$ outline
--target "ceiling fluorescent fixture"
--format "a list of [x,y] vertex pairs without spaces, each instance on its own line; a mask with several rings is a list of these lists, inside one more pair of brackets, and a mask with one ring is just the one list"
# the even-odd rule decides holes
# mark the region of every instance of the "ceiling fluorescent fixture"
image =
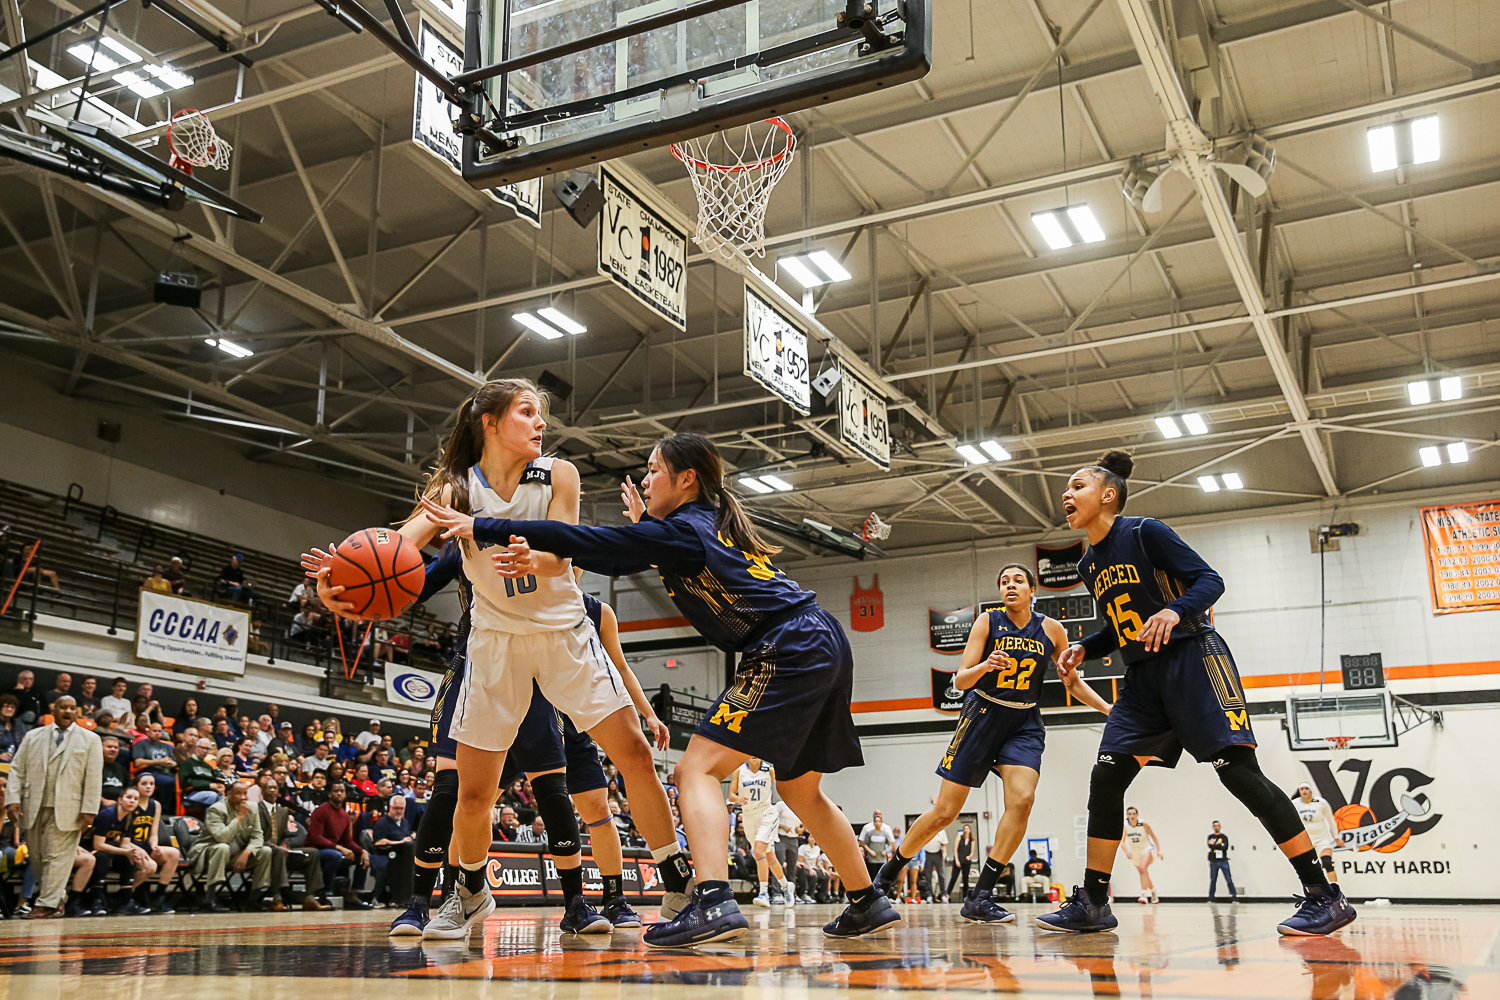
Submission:
[[126,85],[129,90],[144,98],[150,98],[158,96],[165,92],[162,88],[147,80],[138,73],[133,71],[124,71],[115,75],[114,79],[118,82]]
[[1459,464],[1466,463],[1469,459],[1469,453],[1465,442],[1456,442],[1446,445],[1447,458],[1450,464]]
[[1441,155],[1441,149],[1438,117],[1434,115],[1410,121],[1411,164],[1420,164],[1438,161]]
[[562,339],[564,334],[529,312],[520,312],[513,314],[512,318],[518,323],[527,329],[548,340]]
[[120,59],[122,64],[127,65],[141,60],[142,56],[137,52],[116,39],[107,35],[102,38],[103,47],[110,50]]
[[1181,437],[1183,433],[1181,429],[1173,418],[1169,416],[1155,418],[1155,423],[1164,437],[1168,439],[1173,439]]
[[239,359],[247,358],[253,356],[253,351],[237,344],[223,339],[205,338],[205,343],[218,348],[222,352]]
[[1369,151],[1371,172],[1378,173],[1394,169],[1399,165],[1396,142],[1395,125],[1384,125],[1367,129],[1367,143]]
[[1427,446],[1419,449],[1419,455],[1422,465],[1429,468],[1439,466],[1442,462],[1440,450],[1437,446]]
[[1379,173],[1400,167],[1435,162],[1441,157],[1440,129],[1438,116],[1434,115],[1367,128],[1367,141],[1372,172]]
[[1203,435],[1208,433],[1208,427],[1204,418],[1201,414],[1193,412],[1183,414],[1181,418],[1189,433],[1193,435]]
[[1217,492],[1221,489],[1219,483],[1214,476],[1199,476],[1197,480],[1200,487],[1204,492],[1209,493]]
[[984,465],[989,461],[983,453],[972,444],[960,444],[955,446],[955,450],[966,460],[973,465]]
[[1243,488],[1244,484],[1241,476],[1237,473],[1225,473],[1220,477],[1226,489],[1233,490],[1238,490]]
[[1009,461],[1012,456],[999,442],[991,440],[981,442],[980,447],[992,457],[995,461]]
[[102,52],[95,52],[90,44],[78,43],[65,50],[81,62],[90,67],[96,72],[109,72],[119,68],[121,63]]
[[760,478],[762,482],[768,485],[774,489],[781,492],[788,492],[793,490],[793,485],[776,475],[763,475]]
[[1431,388],[1429,383],[1425,381],[1415,381],[1407,384],[1407,394],[1410,405],[1422,405],[1431,402]]
[[161,82],[169,89],[175,90],[189,86],[194,83],[194,78],[170,66],[160,66],[148,65],[144,67],[149,74]]
[[1052,250],[1061,250],[1080,243],[1092,243],[1104,241],[1107,237],[1087,204],[1033,213],[1032,222]]
[[1462,379],[1458,375],[1439,379],[1439,393],[1442,401],[1452,401],[1462,398]]
[[587,332],[587,328],[554,307],[548,306],[538,310],[538,314],[544,319],[569,334],[577,336]]
[[1102,242],[1107,237],[1088,206],[1084,205],[1067,208],[1067,214],[1084,243]]
[[755,477],[750,477],[746,476],[739,479],[739,484],[743,487],[747,488],[758,494],[764,495],[772,493],[773,489]]
[[796,256],[781,258],[779,263],[789,274],[805,288],[814,288],[829,282],[815,273],[802,258]]
[[820,250],[808,254],[808,260],[832,282],[847,281],[853,277],[828,250]]

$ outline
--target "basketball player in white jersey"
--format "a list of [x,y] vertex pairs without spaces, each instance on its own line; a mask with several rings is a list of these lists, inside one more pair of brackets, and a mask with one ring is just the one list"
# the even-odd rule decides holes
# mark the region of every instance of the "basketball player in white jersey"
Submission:
[[1315,795],[1311,783],[1303,782],[1298,787],[1293,803],[1312,842],[1319,855],[1319,862],[1331,882],[1338,881],[1332,856],[1336,847],[1342,845],[1342,837],[1338,829],[1334,813],[1327,801]]
[[1164,852],[1157,837],[1149,824],[1142,822],[1135,806],[1127,809],[1127,817],[1121,841],[1121,849],[1137,868],[1141,886],[1141,893],[1137,901],[1142,904],[1160,902],[1148,869],[1154,860],[1164,860]]
[[787,901],[794,902],[794,891],[787,888],[785,872],[774,850],[779,834],[780,808],[773,802],[774,772],[771,765],[756,758],[750,758],[736,769],[731,780],[730,801],[741,805],[744,829],[753,842],[752,851],[761,888],[753,903],[758,906],[767,907],[783,900],[783,894],[771,891],[770,875],[781,884]]
[[[465,574],[473,585],[468,660],[448,731],[457,743],[459,787],[451,846],[461,870],[458,885],[423,931],[425,938],[462,939],[495,908],[484,874],[491,837],[490,815],[506,754],[530,705],[534,681],[546,699],[605,749],[631,789],[632,814],[660,868],[666,894],[661,908],[668,919],[686,904],[690,869],[678,846],[669,807],[626,685],[604,650],[589,618],[569,560],[539,551],[531,555],[527,573],[514,579],[500,576],[490,555],[469,536],[460,540]],[[526,379],[490,380],[459,408],[454,429],[423,491],[423,503],[437,502],[477,516],[577,522],[581,486],[577,470],[569,461],[541,456],[546,420],[543,392]],[[399,532],[421,549],[442,530],[420,505]]]

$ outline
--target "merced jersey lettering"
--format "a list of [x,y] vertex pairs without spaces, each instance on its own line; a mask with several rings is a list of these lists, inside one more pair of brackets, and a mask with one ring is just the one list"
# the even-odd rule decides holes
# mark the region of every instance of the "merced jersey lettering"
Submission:
[[[1146,554],[1140,536],[1140,529],[1146,518],[1117,516],[1107,536],[1097,544],[1089,546],[1078,566],[1080,574],[1098,603],[1100,612],[1111,623],[1126,665],[1152,657],[1138,639],[1145,621],[1182,595],[1186,584],[1153,566]],[[1206,614],[1185,615],[1172,632],[1172,644],[1183,637],[1205,634],[1214,630]]]
[[985,672],[972,689],[977,695],[995,701],[1030,707],[1038,703],[1040,690],[1045,670],[1054,650],[1054,644],[1044,631],[1045,616],[1032,612],[1025,626],[1016,626],[1003,609],[996,608],[988,611],[989,637],[985,652],[986,657],[997,650],[1004,651],[1011,659],[1010,665],[1000,670]]
[[[586,616],[581,593],[575,581],[570,564],[562,575],[554,577],[527,576],[515,579],[498,576],[491,559],[493,545],[465,539],[462,549],[465,574],[473,590],[471,609],[473,626],[516,634],[572,629]],[[539,458],[528,464],[510,502],[502,499],[475,465],[468,473],[470,512],[475,516],[529,520],[546,520],[553,495],[551,477],[553,458]]]

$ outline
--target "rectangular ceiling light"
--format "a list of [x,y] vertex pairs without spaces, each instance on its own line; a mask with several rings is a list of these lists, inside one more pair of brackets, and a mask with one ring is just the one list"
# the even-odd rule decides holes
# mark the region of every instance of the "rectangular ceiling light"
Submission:
[[1440,465],[1442,461],[1439,448],[1435,446],[1427,446],[1419,449],[1419,455],[1422,465],[1429,468]]
[[1367,142],[1369,151],[1371,171],[1377,173],[1395,169],[1399,165],[1396,141],[1396,129],[1394,125],[1384,125],[1367,129]]
[[555,340],[564,337],[563,333],[535,316],[528,312],[519,312],[512,315],[514,320],[527,329],[548,340]]
[[739,478],[739,484],[743,487],[747,488],[758,494],[764,495],[772,493],[773,489],[756,478],[747,476]]
[[1093,243],[1105,241],[1106,235],[1087,205],[1069,207],[1066,211],[1069,219],[1085,243]]
[[1012,456],[999,442],[991,440],[981,442],[980,447],[992,457],[995,461],[1009,461]]
[[1159,417],[1154,420],[1157,426],[1165,438],[1169,439],[1173,439],[1181,437],[1183,432],[1176,422],[1172,417]]
[[209,345],[217,347],[219,350],[236,358],[247,358],[253,356],[253,351],[239,345],[223,339],[206,338],[204,342]]
[[134,50],[112,37],[107,35],[102,38],[102,46],[111,51],[120,61],[123,66],[142,60],[142,56]]
[[960,444],[955,446],[955,450],[972,465],[984,465],[989,461],[983,453],[972,444]]
[[1220,485],[1214,476],[1198,476],[1197,480],[1200,487],[1204,492],[1209,493],[1218,492],[1220,489]]
[[760,478],[762,482],[768,485],[774,489],[781,492],[787,492],[793,490],[793,485],[779,477],[772,475],[762,475]]
[[1469,453],[1465,442],[1455,442],[1447,445],[1446,449],[1448,461],[1452,464],[1459,464],[1466,463],[1469,459]]
[[1242,489],[1244,485],[1241,476],[1237,473],[1225,473],[1220,477],[1224,485],[1227,489],[1234,490]]
[[166,85],[167,89],[180,89],[194,84],[194,78],[169,66],[163,66],[159,67],[148,65],[144,68],[154,77]]
[[580,335],[587,332],[587,328],[570,317],[553,307],[549,306],[537,310],[540,316],[570,335]]
[[158,96],[165,92],[162,88],[147,80],[138,73],[131,71],[117,73],[114,78],[117,82],[125,84],[131,91],[144,98],[150,98]]
[[1412,164],[1421,164],[1437,161],[1441,154],[1438,117],[1434,115],[1409,121]]
[[851,280],[852,276],[828,250],[820,250],[809,254],[808,258],[816,268],[824,274],[830,282]]
[[1041,234],[1049,247],[1054,250],[1061,250],[1072,246],[1074,242],[1064,228],[1057,213],[1049,211],[1032,214],[1032,220],[1034,225]]
[[95,53],[92,45],[80,43],[67,48],[67,52],[97,72],[108,72],[119,68],[121,63],[102,52]]
[[796,256],[781,258],[779,263],[796,280],[805,288],[813,288],[828,283],[825,279],[815,274],[801,258]]
[[1425,381],[1415,381],[1407,384],[1407,392],[1410,405],[1422,405],[1431,401],[1431,388],[1429,383]]
[[1203,435],[1208,433],[1208,427],[1204,418],[1200,413],[1184,413],[1181,418],[1189,433],[1193,435]]
[[1462,398],[1462,382],[1461,377],[1453,376],[1439,379],[1439,388],[1440,398],[1444,401],[1450,401]]

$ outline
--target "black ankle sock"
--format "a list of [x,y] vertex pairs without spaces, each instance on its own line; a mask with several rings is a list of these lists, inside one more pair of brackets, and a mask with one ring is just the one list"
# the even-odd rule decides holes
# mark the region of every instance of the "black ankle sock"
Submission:
[[1003,866],[992,858],[987,857],[979,875],[975,890],[993,890],[1003,870]]
[[558,876],[561,884],[565,905],[569,905],[574,897],[581,895],[583,890],[583,881],[582,866],[569,869],[558,869]]
[[862,889],[851,889],[846,891],[850,904],[858,909],[864,909],[872,903],[876,897],[876,889],[873,885]]
[[681,893],[685,891],[687,883],[691,876],[691,869],[683,853],[677,852],[662,860],[658,866],[663,882],[664,887],[667,892]]
[[602,876],[603,888],[603,902],[607,903],[614,898],[623,896],[622,875],[615,875],[613,876]]
[[430,901],[434,889],[441,870],[441,866],[427,867],[417,865],[414,870],[413,881],[413,896],[419,898],[425,902]]
[[709,902],[718,902],[725,898],[733,898],[728,881],[713,880],[701,882],[697,885],[697,890],[703,900]]
[[889,884],[897,882],[901,875],[902,871],[910,859],[902,857],[898,850],[894,850],[890,858],[883,863],[878,873],[878,877],[881,882]]
[[485,872],[486,865],[482,864],[476,868],[460,867],[460,877],[461,883],[471,894],[475,894],[487,891]]
[[1309,888],[1330,888],[1325,872],[1320,865],[1316,850],[1312,849],[1289,859],[1304,887]]
[[1096,906],[1102,906],[1108,902],[1109,894],[1110,873],[1087,868],[1085,870],[1084,888],[1092,904]]

